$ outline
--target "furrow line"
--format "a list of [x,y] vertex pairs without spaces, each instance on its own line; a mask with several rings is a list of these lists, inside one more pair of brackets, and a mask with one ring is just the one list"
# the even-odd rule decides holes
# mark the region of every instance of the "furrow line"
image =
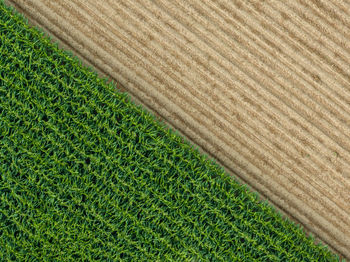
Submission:
[[[347,25],[349,21],[346,21],[348,18],[350,14],[349,9],[341,3],[341,1],[326,1],[319,0],[321,1],[311,1],[315,7],[323,12],[328,16],[336,20],[340,21],[345,25]],[[341,12],[342,13],[344,14],[342,16]]]
[[[322,54],[316,50],[312,48],[301,38],[296,37],[296,35],[287,28],[283,27],[274,20],[275,19],[267,14],[263,16],[261,14],[261,9],[255,9],[254,4],[243,7],[247,10],[245,10],[248,19],[249,15],[254,15],[254,19],[253,23],[261,29],[259,30],[265,31],[266,35],[277,41],[280,40],[275,36],[279,36],[282,41],[281,47],[285,48],[286,45],[292,48],[291,54],[295,54],[301,56],[298,60],[305,61],[308,63],[312,62],[312,67],[319,67],[333,77],[335,81],[341,81],[340,83],[346,86],[348,85],[350,80],[348,75],[344,73],[342,69],[331,63],[326,59],[322,58]],[[237,12],[242,12],[243,8],[241,10],[237,10]],[[226,0],[225,2],[230,5]],[[335,76],[339,76],[336,79]],[[270,34],[269,32],[274,33]],[[232,5],[231,8],[232,11]]]
[[[235,22],[230,16],[234,16],[235,19],[239,21],[242,26],[239,30],[243,30],[247,26],[252,33],[246,31],[245,34],[253,34],[252,41],[253,46],[256,42],[260,42],[262,50],[270,49],[273,48],[269,56],[275,56],[276,52],[283,54],[283,58],[279,57],[280,62],[284,61],[290,70],[300,76],[301,79],[305,79],[308,83],[312,85],[312,82],[308,81],[305,77],[305,75],[312,79],[313,81],[318,80],[317,75],[315,75],[307,69],[311,65],[300,65],[300,67],[295,67],[300,63],[293,57],[294,56],[298,57],[297,53],[293,53],[293,55],[289,55],[262,34],[263,28],[260,29],[258,24],[251,26],[246,21],[248,16],[242,17],[236,16],[233,12],[227,13],[227,10],[222,10],[216,7],[214,12],[220,11],[226,14],[225,21],[230,20],[231,24],[234,23],[236,27],[237,25]],[[335,85],[333,78],[324,78],[323,82],[327,84],[325,87],[319,85],[316,87],[324,89],[325,88],[330,90],[325,92],[336,99],[338,104],[340,100],[344,100],[344,96],[346,93],[341,95],[340,93],[344,92],[344,85]],[[347,98],[344,102],[340,102],[343,108],[349,107],[350,99],[350,94],[348,94]],[[286,56],[292,62],[290,63],[286,60]],[[299,60],[303,60],[305,58],[299,57]],[[336,92],[336,87],[339,92]],[[209,2],[208,5],[213,3]],[[232,30],[228,31],[232,33]],[[332,88],[328,87],[332,85]],[[336,93],[333,95],[334,91]],[[255,37],[258,36],[258,38]]]
[[[329,64],[333,64],[342,69],[344,75],[349,82],[349,75],[348,64],[345,59],[334,58],[334,51],[332,51],[333,46],[332,45],[332,41],[327,41],[327,47],[324,43],[323,37],[327,34],[323,33],[323,34],[313,29],[309,20],[305,18],[303,19],[298,18],[298,16],[303,18],[303,13],[298,11],[286,4],[283,5],[286,6],[282,9],[281,4],[277,4],[274,6],[269,5],[264,7],[264,13],[269,15],[271,17],[278,17],[281,11],[277,11],[278,8],[284,10],[281,12],[287,12],[293,19],[284,20],[280,25],[290,31],[296,38],[303,39],[303,42],[308,48],[321,57]],[[307,35],[309,37],[304,37]]]
[[299,1],[300,6],[293,3],[293,7],[299,10],[303,13],[305,18],[312,20],[316,27],[320,29],[324,33],[329,33],[331,32],[330,36],[337,36],[340,46],[344,47],[348,50],[350,49],[344,45],[344,41],[346,42],[350,36],[349,28],[345,25],[341,25],[335,21],[328,15],[323,12],[323,11],[304,1]]
[[[341,60],[343,65],[344,64],[348,66],[349,60],[350,49],[346,42],[348,37],[345,33],[342,34],[338,33],[334,28],[327,26],[327,21],[320,17],[315,17],[315,13],[311,12],[306,12],[305,7],[304,8],[294,4],[294,5],[286,3],[278,2],[273,6],[270,4],[268,5],[271,10],[278,9],[279,13],[283,12],[290,15],[293,18],[285,20],[285,22],[292,23],[296,25],[296,27],[303,29],[304,33],[308,35],[313,39],[317,46],[320,44],[324,50],[329,50],[325,53],[330,53],[334,60],[332,61],[337,61]],[[337,50],[338,54],[336,57],[333,50]],[[338,35],[340,34],[341,36],[339,39]],[[323,19],[321,20],[321,22],[319,18]]]

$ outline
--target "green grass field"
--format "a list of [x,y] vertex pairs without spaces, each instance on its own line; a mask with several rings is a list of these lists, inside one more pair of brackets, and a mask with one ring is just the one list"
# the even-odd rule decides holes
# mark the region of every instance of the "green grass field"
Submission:
[[327,247],[314,244],[313,238],[305,235],[300,227],[285,219],[265,202],[259,202],[257,196],[225,174],[222,168],[202,154],[173,131],[168,129],[143,109],[131,102],[127,95],[115,91],[115,87],[84,66],[73,56],[62,50],[40,31],[28,26],[24,18],[11,10],[0,1],[0,261],[248,261],[338,261],[338,257],[331,253]]

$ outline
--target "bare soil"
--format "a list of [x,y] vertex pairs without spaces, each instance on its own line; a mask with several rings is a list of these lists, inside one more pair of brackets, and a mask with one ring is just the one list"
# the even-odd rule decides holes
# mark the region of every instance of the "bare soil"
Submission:
[[129,93],[137,103],[141,103],[165,122],[180,132],[225,167],[228,172],[258,192],[286,216],[303,225],[306,231],[313,235],[350,260],[350,3],[346,1],[317,0],[313,1],[299,0],[278,1],[274,0],[233,1],[225,0],[152,0],[97,1],[61,0],[13,0],[7,1],[26,15],[32,24],[40,26],[63,46],[71,50],[86,63],[95,67],[103,76],[107,76],[121,84],[120,89]]

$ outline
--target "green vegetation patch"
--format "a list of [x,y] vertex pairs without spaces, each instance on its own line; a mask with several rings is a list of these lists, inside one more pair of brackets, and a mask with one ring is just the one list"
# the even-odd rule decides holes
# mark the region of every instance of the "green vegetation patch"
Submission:
[[259,202],[257,196],[227,176],[221,168],[186,142],[175,132],[168,129],[143,109],[131,102],[127,95],[115,91],[115,86],[100,78],[91,70],[86,68],[73,56],[62,50],[41,32],[28,26],[24,18],[0,2],[0,261],[7,261],[225,261],[335,261],[339,259],[324,246],[315,244],[312,236],[307,238],[300,227],[284,219],[269,204]]

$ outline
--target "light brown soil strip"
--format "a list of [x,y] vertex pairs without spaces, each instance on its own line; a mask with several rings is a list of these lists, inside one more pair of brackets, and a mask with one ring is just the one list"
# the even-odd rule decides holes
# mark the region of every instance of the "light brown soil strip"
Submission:
[[290,218],[299,223],[339,253],[350,258],[350,35],[350,5],[344,1],[278,1],[274,0],[236,1],[221,0],[167,1],[163,0],[149,1],[85,1],[11,0],[10,2],[28,17],[30,22],[43,28],[90,65],[96,67],[104,76],[108,76],[121,84],[137,103],[141,103],[196,144],[205,152],[219,161],[227,171],[260,193]]

